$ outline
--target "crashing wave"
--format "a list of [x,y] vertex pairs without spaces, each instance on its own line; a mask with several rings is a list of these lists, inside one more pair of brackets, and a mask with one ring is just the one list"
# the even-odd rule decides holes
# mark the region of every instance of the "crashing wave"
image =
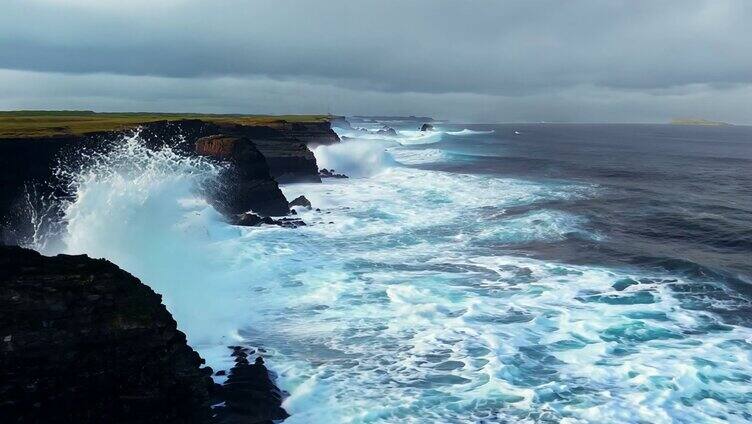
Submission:
[[490,134],[494,133],[494,130],[482,131],[473,130],[467,129],[462,129],[464,130],[456,131],[448,131],[445,133],[456,136],[471,135]]

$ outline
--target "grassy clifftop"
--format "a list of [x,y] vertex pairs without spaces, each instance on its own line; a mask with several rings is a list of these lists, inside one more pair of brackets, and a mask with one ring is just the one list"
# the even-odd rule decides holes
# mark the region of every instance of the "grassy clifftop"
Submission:
[[157,121],[169,121],[189,119],[197,119],[218,124],[225,123],[230,123],[254,126],[269,125],[288,123],[315,123],[326,122],[331,118],[327,115],[255,115],[221,114],[167,113],[98,113],[90,111],[0,111],[0,138],[49,137],[67,135],[77,135],[97,132],[121,130],[136,127],[140,124]]

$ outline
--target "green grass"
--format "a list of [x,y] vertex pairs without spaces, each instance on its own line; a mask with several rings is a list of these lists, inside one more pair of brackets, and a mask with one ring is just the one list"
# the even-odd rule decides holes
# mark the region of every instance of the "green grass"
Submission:
[[314,123],[327,121],[330,117],[326,115],[256,115],[222,114],[168,113],[98,113],[90,111],[0,111],[0,138],[16,138],[49,137],[67,135],[78,135],[97,132],[123,130],[136,127],[141,124],[158,121],[172,121],[188,119],[200,119],[204,121],[215,123],[229,123],[253,126],[273,126],[288,123]]

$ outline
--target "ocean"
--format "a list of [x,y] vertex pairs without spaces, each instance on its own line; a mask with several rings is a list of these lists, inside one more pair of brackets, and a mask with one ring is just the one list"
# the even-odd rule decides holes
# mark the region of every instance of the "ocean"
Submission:
[[[194,188],[218,172],[209,164],[168,151],[150,152],[135,138],[70,176],[77,195],[65,210],[67,224],[61,244],[44,253],[81,253],[108,258],[159,291],[190,342],[216,371],[233,365],[226,345],[245,344],[259,349],[287,397],[283,406],[292,416],[285,423],[687,423],[752,422],[752,127],[718,126],[535,124],[467,125],[436,123],[434,132],[419,132],[417,121],[351,119],[353,128],[336,128],[344,142],[314,149],[319,166],[344,173],[351,178],[281,186],[288,199],[305,194],[315,209],[297,208],[307,226],[295,229],[272,227],[246,228],[227,225]],[[395,128],[397,135],[376,134],[383,124]]]

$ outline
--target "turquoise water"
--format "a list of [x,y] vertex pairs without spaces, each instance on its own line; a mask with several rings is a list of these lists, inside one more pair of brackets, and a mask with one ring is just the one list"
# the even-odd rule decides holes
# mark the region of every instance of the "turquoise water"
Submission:
[[[562,178],[541,180],[431,168],[459,159],[441,145],[443,132],[423,135],[403,128],[398,138],[386,139],[359,132],[341,132],[358,138],[314,151],[320,166],[347,173],[353,178],[325,180],[323,184],[293,184],[282,187],[288,199],[303,194],[321,211],[298,208],[299,216],[310,225],[302,228],[241,228],[228,225],[191,189],[215,170],[169,153],[146,157],[134,138],[133,146],[92,167],[78,182],[78,197],[69,207],[65,251],[108,257],[158,290],[190,341],[216,370],[231,366],[225,345],[243,343],[260,348],[288,396],[283,406],[292,414],[287,423],[633,422],[638,423],[746,422],[752,419],[752,330],[742,323],[729,323],[717,311],[733,314],[750,303],[720,281],[694,279],[671,271],[628,266],[575,263],[530,253],[530,244],[559,245],[573,239],[593,245],[609,242],[608,230],[593,227],[588,216],[551,205],[598,200],[610,189],[594,181]],[[491,133],[458,132],[452,137],[486,137]],[[140,157],[145,167],[114,166],[130,163]]]

